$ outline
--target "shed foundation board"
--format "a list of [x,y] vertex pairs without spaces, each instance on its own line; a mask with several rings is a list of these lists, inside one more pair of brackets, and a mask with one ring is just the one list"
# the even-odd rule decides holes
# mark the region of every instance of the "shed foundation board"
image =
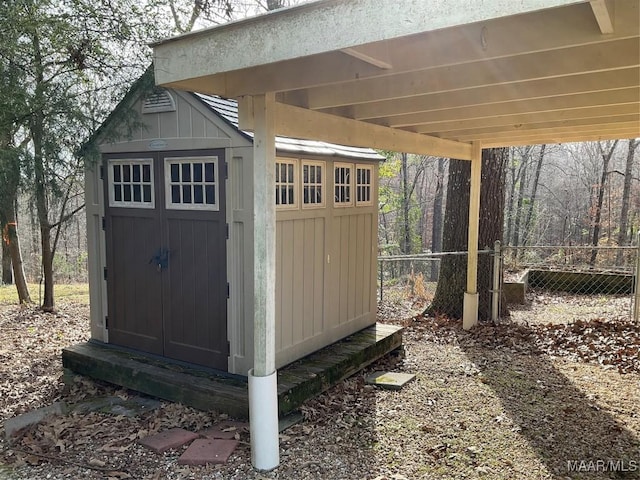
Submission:
[[[246,378],[226,374],[209,369],[98,342],[86,342],[64,349],[62,355],[63,366],[67,370],[171,401],[178,402],[203,410],[215,410],[239,418],[248,419],[248,396]],[[306,400],[324,391],[396,349],[402,346],[402,327],[377,323],[283,368],[278,371],[278,416],[283,417],[296,409]]]

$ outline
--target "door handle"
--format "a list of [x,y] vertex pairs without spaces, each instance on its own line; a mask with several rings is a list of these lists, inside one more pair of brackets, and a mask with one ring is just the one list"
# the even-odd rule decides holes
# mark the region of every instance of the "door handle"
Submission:
[[161,248],[150,258],[149,264],[155,264],[159,273],[164,269],[168,269],[169,254],[169,250],[165,248]]

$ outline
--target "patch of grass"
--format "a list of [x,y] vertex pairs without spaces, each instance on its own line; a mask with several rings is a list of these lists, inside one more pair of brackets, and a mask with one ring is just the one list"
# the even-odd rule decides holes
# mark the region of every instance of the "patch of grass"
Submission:
[[[54,288],[55,302],[69,302],[74,303],[89,304],[89,286],[84,282],[79,284],[56,284]],[[0,304],[18,304],[18,298],[15,285],[2,285],[0,288]],[[39,291],[40,285],[31,283],[28,286],[31,298],[34,302],[38,302]]]

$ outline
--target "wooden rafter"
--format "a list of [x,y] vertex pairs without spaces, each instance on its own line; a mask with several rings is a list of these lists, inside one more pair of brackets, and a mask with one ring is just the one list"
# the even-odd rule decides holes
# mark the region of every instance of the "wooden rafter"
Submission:
[[590,0],[590,4],[601,32],[603,34],[610,34],[614,33],[613,16],[611,12],[612,4],[606,0]]

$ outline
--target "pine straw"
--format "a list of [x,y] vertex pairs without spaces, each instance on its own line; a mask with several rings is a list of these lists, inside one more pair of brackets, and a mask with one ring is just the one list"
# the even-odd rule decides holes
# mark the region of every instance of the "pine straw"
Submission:
[[[136,443],[141,436],[175,426],[197,430],[221,420],[216,412],[201,412],[179,405],[165,403],[158,409],[135,418],[96,413],[54,417],[26,431],[13,448],[0,443],[0,479],[3,461],[12,470],[11,478],[89,479],[118,478],[151,479],[354,479],[483,478],[492,479],[611,478],[640,478],[640,469],[617,475],[613,472],[575,473],[567,471],[567,461],[620,460],[627,470],[640,462],[640,376],[635,363],[622,375],[615,364],[600,362],[598,357],[559,354],[572,349],[565,346],[553,352],[544,347],[549,338],[525,325],[510,324],[483,327],[464,333],[454,321],[417,318],[406,320],[412,305],[383,305],[386,320],[406,323],[405,358],[391,355],[303,406],[304,420],[281,435],[281,466],[274,472],[259,474],[251,469],[248,432],[237,433],[242,443],[226,465],[199,467],[178,466],[179,450],[156,456]],[[0,403],[0,419],[61,399],[71,403],[98,395],[130,396],[128,392],[80,378],[67,392],[60,382],[60,347],[85,339],[88,333],[87,308],[71,305],[61,307],[63,316],[52,317],[13,308],[1,307],[0,322],[2,373]],[[399,392],[380,390],[364,385],[364,376],[374,370],[388,370],[416,373],[418,378]],[[611,345],[621,346],[625,337],[638,332],[626,324],[622,330],[604,321],[595,331],[615,340]],[[566,327],[572,337],[589,340],[584,328]],[[549,329],[555,336],[560,329]]]

